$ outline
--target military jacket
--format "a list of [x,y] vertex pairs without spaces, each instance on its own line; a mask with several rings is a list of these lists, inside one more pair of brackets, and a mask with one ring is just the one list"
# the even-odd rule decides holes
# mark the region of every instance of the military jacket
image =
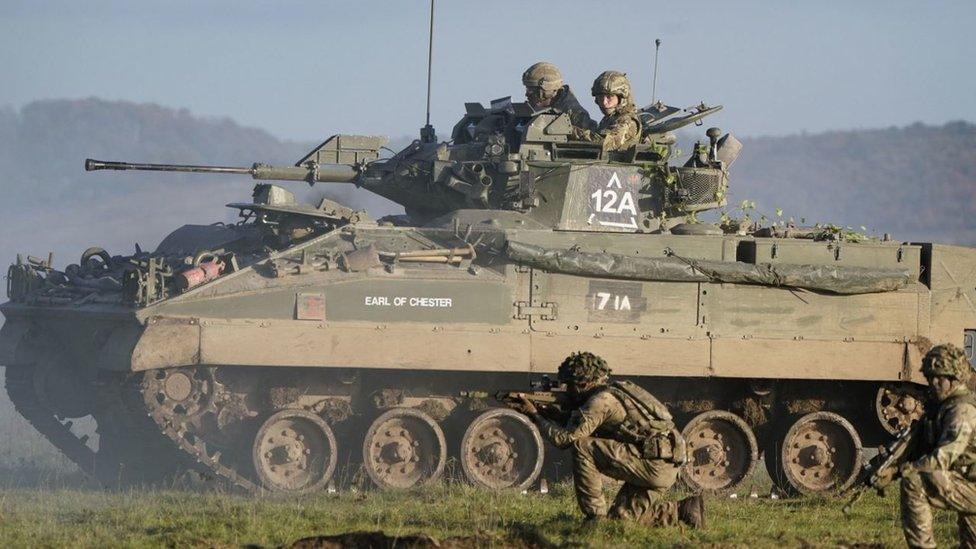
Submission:
[[639,142],[641,131],[641,123],[633,106],[629,106],[619,109],[611,115],[605,116],[594,131],[578,127],[574,129],[574,137],[582,141],[601,143],[604,151],[617,151],[624,150]]
[[573,126],[589,130],[596,130],[597,124],[590,116],[588,112],[579,102],[570,89],[568,85],[564,85],[558,92],[551,104],[550,107],[568,115]]
[[567,448],[580,439],[593,436],[611,439],[631,444],[641,444],[643,440],[658,434],[669,433],[673,427],[671,416],[664,405],[644,390],[629,382],[619,382],[598,390],[585,401],[581,407],[573,412],[565,426],[558,425],[538,415],[533,417],[544,437],[558,448]]
[[957,391],[942,402],[934,414],[929,414],[924,418],[923,433],[928,452],[915,462],[917,468],[924,471],[942,471],[967,469],[976,462],[976,397],[965,387],[960,387]]

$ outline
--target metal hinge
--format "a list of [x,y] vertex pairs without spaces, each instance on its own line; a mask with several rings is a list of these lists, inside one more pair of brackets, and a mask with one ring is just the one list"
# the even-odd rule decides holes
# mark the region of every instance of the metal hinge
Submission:
[[539,306],[532,306],[527,302],[520,301],[515,303],[517,310],[516,319],[527,319],[531,316],[535,316],[542,320],[555,320],[557,315],[557,304],[548,302],[543,303]]

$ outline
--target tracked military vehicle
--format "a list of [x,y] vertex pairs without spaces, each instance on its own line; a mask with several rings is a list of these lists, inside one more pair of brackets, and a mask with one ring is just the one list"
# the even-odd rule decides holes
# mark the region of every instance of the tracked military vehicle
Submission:
[[[537,481],[546,461],[558,458],[526,418],[480,395],[521,387],[554,369],[569,353],[584,349],[605,357],[616,375],[635,380],[670,406],[689,444],[691,459],[681,476],[693,489],[731,491],[750,476],[762,453],[775,481],[790,492],[826,492],[849,485],[860,469],[862,445],[879,443],[921,415],[919,360],[934,342],[963,343],[976,325],[976,249],[881,239],[853,243],[826,229],[728,227],[696,222],[696,214],[725,204],[729,170],[742,145],[714,127],[686,159],[675,160],[673,131],[718,110],[703,105],[683,111],[658,104],[643,111],[643,140],[626,151],[604,152],[599,145],[574,142],[567,115],[501,99],[487,106],[471,103],[445,143],[430,132],[393,156],[381,157],[382,137],[335,135],[292,166],[216,167],[87,161],[87,170],[125,169],[246,174],[258,180],[352,183],[403,205],[407,215],[377,220],[328,200],[316,205],[299,204],[289,190],[267,182],[256,185],[252,201],[229,204],[243,215],[239,224],[180,227],[155,249],[122,256],[94,247],[60,271],[49,258],[21,257],[9,270],[0,347],[8,394],[21,414],[80,467],[108,484],[155,481],[192,470],[249,490],[313,491],[332,483],[337,463],[360,463],[365,478],[381,488],[409,488],[439,479],[452,455],[467,479],[484,487],[522,489]],[[100,436],[97,447],[72,432],[71,419],[93,415]]]

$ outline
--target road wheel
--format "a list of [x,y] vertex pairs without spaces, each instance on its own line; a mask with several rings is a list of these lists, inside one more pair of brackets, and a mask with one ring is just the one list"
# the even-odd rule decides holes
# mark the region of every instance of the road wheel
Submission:
[[768,449],[766,453],[766,462],[772,478],[783,491],[790,494],[819,494],[843,490],[855,480],[861,468],[862,448],[860,438],[852,425],[840,415],[830,412],[815,412],[803,416],[796,420],[778,442],[777,447]]
[[492,489],[514,488],[520,490],[528,488],[539,476],[544,460],[544,445],[538,428],[524,415],[509,409],[497,408],[482,413],[469,425],[462,438],[460,455],[462,468],[467,479],[473,484]]
[[369,428],[363,441],[363,459],[366,472],[375,484],[382,489],[407,489],[430,483],[442,475],[446,461],[446,445],[443,431],[436,421],[424,412],[410,408],[394,408],[380,415]]
[[703,491],[713,493],[727,492],[733,490],[750,476],[758,460],[758,444],[751,428],[738,416],[728,411],[710,411],[695,416],[683,429],[682,434],[686,441],[689,461],[681,470],[681,477],[685,484],[694,491]]
[[269,491],[298,493],[320,490],[331,479],[337,463],[337,444],[332,430],[322,418],[306,410],[282,410],[269,417],[258,430],[252,446],[252,458],[254,467],[262,486]]
[[924,398],[923,390],[919,387],[907,385],[886,384],[878,389],[875,402],[875,409],[879,420],[886,431],[891,434],[895,434],[905,428],[909,427],[924,415]]

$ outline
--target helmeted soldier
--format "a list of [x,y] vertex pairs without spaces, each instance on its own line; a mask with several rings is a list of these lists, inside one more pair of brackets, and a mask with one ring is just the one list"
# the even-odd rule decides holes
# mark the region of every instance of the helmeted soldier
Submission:
[[564,85],[562,76],[558,68],[550,62],[539,62],[530,66],[522,75],[522,82],[526,89],[526,98],[529,104],[536,110],[551,108],[567,114],[573,126],[590,129],[594,129],[598,126],[591,118],[588,112],[580,104],[568,85]]
[[615,151],[624,150],[639,142],[641,131],[641,125],[632,96],[632,89],[626,74],[618,71],[605,71],[598,76],[594,82],[591,91],[595,101],[604,116],[595,130],[580,127],[574,128],[574,136],[577,140],[602,143],[603,151]]
[[923,358],[922,371],[928,382],[932,399],[923,420],[922,428],[914,454],[918,459],[903,466],[901,472],[901,513],[904,534],[909,547],[935,547],[931,507],[951,510],[958,513],[960,545],[967,548],[976,547],[976,398],[966,386],[972,370],[963,350],[951,344],[933,347]]
[[[663,404],[645,390],[628,381],[610,381],[610,370],[603,359],[589,352],[570,354],[559,367],[558,379],[566,384],[572,410],[563,426],[543,417],[531,402],[523,399],[516,407],[531,418],[539,427],[544,437],[558,448],[572,448],[574,479],[577,501],[582,512],[589,521],[606,517],[635,520],[647,525],[672,525],[681,521],[696,527],[703,526],[704,512],[701,496],[694,496],[678,502],[664,500],[665,493],[676,482],[679,466],[684,460],[684,441],[674,429],[671,415]],[[624,482],[613,503],[608,509],[602,490],[602,474]]]

